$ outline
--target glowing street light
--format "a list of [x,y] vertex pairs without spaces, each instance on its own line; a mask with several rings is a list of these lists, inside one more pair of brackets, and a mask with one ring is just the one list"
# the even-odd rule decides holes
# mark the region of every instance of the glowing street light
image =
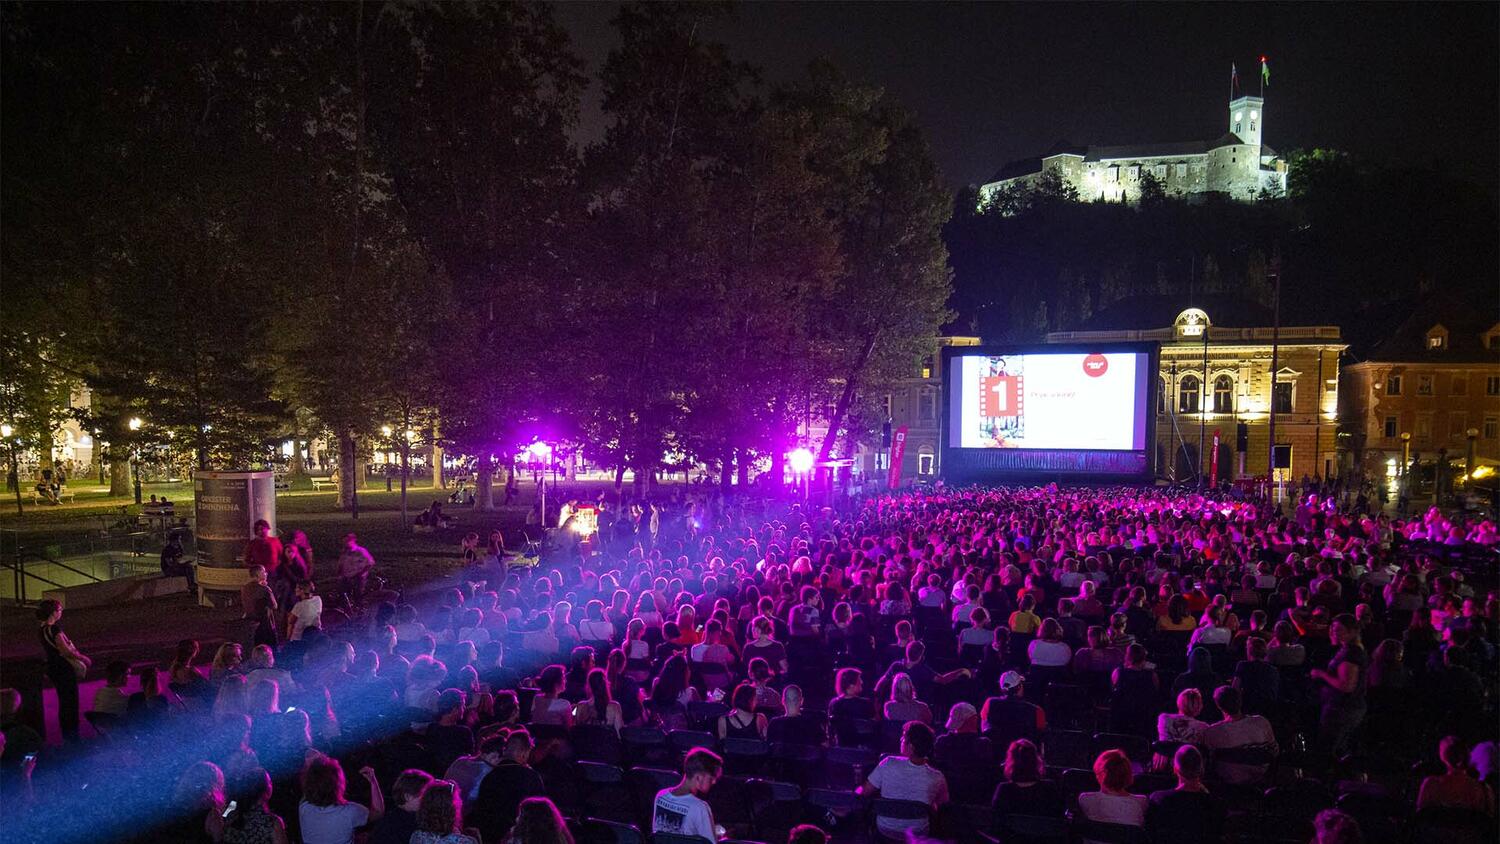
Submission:
[[383,436],[387,438],[391,437],[393,430],[390,425],[384,425],[381,428],[382,437]]
[[14,427],[8,423],[0,423],[0,437],[8,438],[12,436],[14,432]]
[[546,459],[551,453],[553,449],[548,443],[538,441],[532,443],[527,447],[527,451],[534,457],[538,459]]
[[127,424],[130,431],[139,431],[143,425],[143,420],[138,417],[133,417],[129,419]]
[[798,474],[805,474],[811,471],[815,462],[815,458],[813,454],[808,448],[803,447],[796,449],[789,453],[788,458],[789,464],[792,470]]

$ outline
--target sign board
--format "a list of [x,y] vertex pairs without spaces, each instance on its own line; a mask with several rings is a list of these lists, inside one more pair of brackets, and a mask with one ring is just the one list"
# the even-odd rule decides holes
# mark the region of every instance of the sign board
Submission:
[[201,565],[230,568],[244,567],[242,556],[247,542],[254,536],[253,526],[256,521],[263,519],[270,523],[274,532],[276,527],[274,473],[270,471],[218,472],[201,471],[194,474],[194,499],[196,514],[195,539]]
[[888,485],[891,490],[899,487],[905,448],[908,432],[908,426],[900,426],[893,434]]

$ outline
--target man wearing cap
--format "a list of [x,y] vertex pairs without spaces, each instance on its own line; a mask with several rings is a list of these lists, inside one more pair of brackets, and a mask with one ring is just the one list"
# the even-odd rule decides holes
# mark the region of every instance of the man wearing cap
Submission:
[[981,715],[983,731],[1002,747],[1007,747],[1014,739],[1023,738],[1038,741],[1042,732],[1046,729],[1046,716],[1041,707],[1024,700],[1024,677],[1014,670],[1004,672],[1000,677],[998,694],[986,700]]
[[934,763],[940,770],[949,771],[979,765],[992,764],[995,759],[993,743],[986,737],[979,734],[979,717],[977,709],[965,700],[954,704],[950,710],[945,727],[946,732],[936,740],[933,757]]

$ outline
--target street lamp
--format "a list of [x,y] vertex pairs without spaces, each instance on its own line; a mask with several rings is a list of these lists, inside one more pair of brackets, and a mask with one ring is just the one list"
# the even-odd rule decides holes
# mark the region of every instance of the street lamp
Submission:
[[788,464],[797,477],[799,486],[801,486],[804,500],[809,496],[809,474],[815,465],[815,456],[807,447],[799,447],[788,454]]
[[1410,459],[1411,452],[1410,445],[1412,437],[1411,432],[1401,432],[1400,437],[1402,444],[1402,459],[1398,495],[1398,509],[1404,513],[1405,502],[1409,494],[1410,474]]
[[538,483],[539,493],[540,524],[544,531],[547,526],[546,477],[547,465],[550,464],[554,448],[549,444],[541,441],[536,441],[527,446],[527,451],[534,459],[545,461]]
[[[132,448],[131,461],[133,480],[134,503],[138,505],[142,504],[142,485],[139,466],[140,447],[138,442],[132,442]],[[143,426],[143,420],[139,417],[131,417],[126,424],[130,432],[139,432]]]
[[7,423],[0,423],[0,437],[4,438],[8,456],[7,485],[14,493],[16,497],[17,515],[23,514],[23,510],[18,469],[18,462],[16,452],[16,443],[12,438],[15,433],[14,425]]
[[1480,431],[1476,428],[1470,427],[1465,432],[1467,440],[1465,471],[1465,481],[1469,488],[1469,494],[1473,493],[1472,487],[1473,477],[1476,467],[1476,440]]

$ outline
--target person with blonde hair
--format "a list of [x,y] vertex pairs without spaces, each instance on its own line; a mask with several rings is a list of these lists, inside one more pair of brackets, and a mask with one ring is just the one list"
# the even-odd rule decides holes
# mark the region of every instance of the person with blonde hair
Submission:
[[897,674],[892,682],[890,698],[883,706],[883,713],[885,720],[904,723],[914,721],[930,725],[932,720],[932,710],[927,704],[917,699],[915,686],[909,674],[903,672]]
[[1095,760],[1093,771],[1100,787],[1100,791],[1083,793],[1078,796],[1078,806],[1081,816],[1087,821],[1139,827],[1143,827],[1150,801],[1145,795],[1131,794],[1128,790],[1133,781],[1133,772],[1130,759],[1119,749],[1111,749],[1100,754]]
[[1162,741],[1189,743],[1196,741],[1207,724],[1197,718],[1203,709],[1204,703],[1201,692],[1196,688],[1186,688],[1179,693],[1176,701],[1177,713],[1163,713],[1158,716],[1157,725],[1158,739]]

